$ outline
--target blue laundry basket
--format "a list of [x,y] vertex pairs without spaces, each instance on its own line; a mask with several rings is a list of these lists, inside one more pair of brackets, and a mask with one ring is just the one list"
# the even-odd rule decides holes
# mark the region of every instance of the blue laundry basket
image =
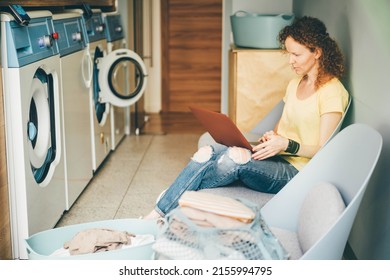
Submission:
[[230,17],[234,43],[239,47],[267,49],[276,49],[280,48],[278,38],[279,33],[286,25],[290,25],[295,18],[294,14],[267,14],[249,13],[245,11],[238,11]]
[[54,256],[51,254],[63,246],[65,242],[70,240],[80,231],[93,228],[106,228],[115,230],[126,231],[137,235],[146,234],[151,234],[155,237],[157,236],[158,228],[156,221],[137,219],[118,219],[114,220],[110,220],[85,223],[57,228],[37,233],[31,236],[27,239],[25,241],[29,259],[34,260],[48,260],[52,259],[71,260],[78,260],[82,259],[87,260],[101,259],[108,260],[152,260],[154,252],[152,248],[153,242],[147,244],[109,251],[97,253],[67,256]]

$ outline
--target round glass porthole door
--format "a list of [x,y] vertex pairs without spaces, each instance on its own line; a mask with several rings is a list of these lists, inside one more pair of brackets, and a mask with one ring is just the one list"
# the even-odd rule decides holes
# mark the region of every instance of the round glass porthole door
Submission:
[[38,69],[33,78],[31,86],[31,98],[30,102],[27,126],[28,149],[31,169],[36,182],[44,185],[44,182],[51,179],[49,174],[52,174],[51,169],[55,167],[53,163],[56,157],[55,115],[53,84],[53,78],[51,74],[47,74],[43,69]]
[[115,106],[122,107],[126,107],[134,104],[141,98],[145,90],[147,82],[147,76],[146,67],[139,55],[132,51],[127,49],[119,49],[110,53],[99,61],[99,83],[101,87],[101,92],[100,96],[102,102],[107,102]]
[[105,123],[109,112],[109,104],[106,104],[106,102],[102,100],[101,95],[102,89],[99,82],[99,72],[101,71],[99,67],[98,68],[98,63],[103,59],[104,55],[103,51],[98,47],[96,47],[93,62],[94,60],[93,67],[93,100],[95,112],[95,115],[100,126],[104,126]]

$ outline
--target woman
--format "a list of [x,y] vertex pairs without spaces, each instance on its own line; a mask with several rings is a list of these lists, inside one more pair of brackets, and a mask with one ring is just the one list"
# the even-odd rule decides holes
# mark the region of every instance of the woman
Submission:
[[224,186],[237,180],[241,180],[247,187],[260,192],[276,193],[283,188],[316,153],[326,142],[340,121],[348,103],[348,93],[339,80],[344,72],[343,57],[335,41],[329,37],[325,26],[318,18],[304,17],[281,30],[278,40],[289,55],[289,63],[299,76],[291,81],[287,87],[284,99],[285,104],[283,113],[274,130],[266,132],[259,140],[259,144],[253,147],[252,151],[238,147],[228,147],[218,144],[202,147],[194,155],[191,160],[159,200],[155,208],[144,219],[154,219],[163,216],[176,207],[181,196],[185,191]]

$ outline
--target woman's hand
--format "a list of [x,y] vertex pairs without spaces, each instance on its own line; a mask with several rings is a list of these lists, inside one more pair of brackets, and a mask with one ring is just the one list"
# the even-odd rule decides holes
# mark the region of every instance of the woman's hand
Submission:
[[252,152],[253,150],[252,158],[256,160],[261,160],[274,156],[279,153],[286,150],[288,145],[288,139],[285,138],[277,134],[273,131],[269,131],[263,134],[263,136],[259,138],[259,142],[260,144],[253,147]]

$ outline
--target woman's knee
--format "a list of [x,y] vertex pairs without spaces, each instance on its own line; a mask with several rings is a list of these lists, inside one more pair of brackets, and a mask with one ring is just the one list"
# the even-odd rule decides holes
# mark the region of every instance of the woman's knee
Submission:
[[[244,148],[236,147],[232,147],[227,150],[225,154],[221,156],[218,162],[221,163],[225,160],[225,155],[232,161],[236,164],[244,164],[248,163],[251,159],[251,152],[248,150]],[[192,160],[199,163],[203,163],[209,161],[211,158],[213,154],[213,150],[212,146],[203,146],[193,155]]]
[[251,153],[248,149],[237,147],[233,147],[229,149],[228,154],[228,155],[231,160],[237,164],[244,164],[248,163],[251,159]]
[[211,146],[204,146],[200,148],[199,149],[194,155],[193,154],[192,160],[199,163],[203,163],[208,161],[210,160],[212,156],[213,150]]

